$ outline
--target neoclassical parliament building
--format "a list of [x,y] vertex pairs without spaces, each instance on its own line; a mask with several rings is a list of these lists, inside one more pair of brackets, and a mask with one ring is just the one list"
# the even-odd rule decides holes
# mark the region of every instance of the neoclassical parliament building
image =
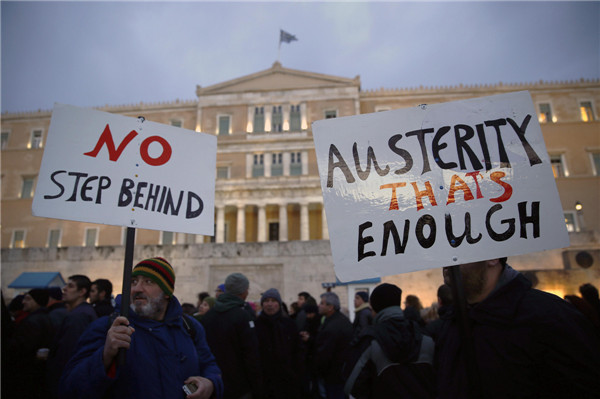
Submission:
[[[536,107],[556,180],[571,241],[571,247],[516,257],[510,263],[528,275],[537,287],[561,295],[575,293],[583,282],[600,282],[600,80],[583,80],[463,86],[362,90],[359,77],[347,78],[291,69],[276,62],[268,69],[206,87],[197,86],[195,100],[98,107],[102,111],[134,117],[144,116],[147,120],[217,135],[217,151],[214,236],[202,236],[166,231],[136,230],[134,261],[151,256],[164,256],[172,262],[177,273],[176,294],[181,300],[195,303],[195,295],[201,291],[212,291],[232,271],[242,271],[251,279],[250,300],[258,300],[261,292],[272,287],[279,288],[285,302],[293,302],[300,291],[310,291],[315,297],[328,288],[339,294],[345,307],[352,308],[353,293],[360,289],[372,289],[380,280],[400,284],[406,294],[419,294],[426,306],[435,300],[436,289],[442,282],[440,269],[384,277],[347,284],[336,282],[311,127],[314,121],[525,90],[529,91]],[[1,137],[2,199],[1,203],[2,291],[9,298],[20,290],[8,287],[22,272],[59,272],[63,278],[81,273],[93,278],[109,278],[120,293],[123,267],[125,229],[120,227],[34,217],[31,208],[52,111],[2,114]],[[199,171],[184,171],[191,180]]]

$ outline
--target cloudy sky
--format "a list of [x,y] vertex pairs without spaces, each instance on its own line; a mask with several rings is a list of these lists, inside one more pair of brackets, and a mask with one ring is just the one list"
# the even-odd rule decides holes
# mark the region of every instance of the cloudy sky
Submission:
[[[269,68],[279,58],[284,67],[352,78],[360,74],[362,89],[469,84],[486,84],[587,79],[600,77],[600,2],[312,2],[88,2],[17,2],[1,1],[1,111],[8,112],[50,110],[55,102],[83,106],[123,105],[136,103],[195,99],[195,85],[207,86]],[[298,40],[278,47],[280,28],[297,36]]]

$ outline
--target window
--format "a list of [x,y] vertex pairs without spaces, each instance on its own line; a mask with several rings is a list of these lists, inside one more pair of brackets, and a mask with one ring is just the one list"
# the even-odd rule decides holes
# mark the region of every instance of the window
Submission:
[[264,154],[254,154],[253,160],[252,177],[257,177],[264,176]]
[[300,105],[291,105],[290,114],[290,131],[301,131],[301,114]]
[[30,142],[28,148],[31,149],[37,149],[42,147],[42,130],[33,130],[31,134]]
[[325,119],[337,118],[337,111],[335,110],[326,110],[325,113]]
[[6,149],[8,141],[9,136],[9,132],[1,132],[1,137],[0,146],[1,150],[2,150]]
[[185,244],[195,244],[196,242],[196,234],[186,233],[184,238],[185,242]]
[[584,122],[594,121],[595,119],[592,103],[591,101],[583,101],[581,102],[580,103],[580,108],[581,120]]
[[271,124],[271,131],[274,132],[282,132],[283,121],[282,108],[281,106],[273,106],[273,110],[271,119],[272,123]]
[[594,152],[590,154],[593,170],[593,174],[596,176],[600,176],[600,152]]
[[272,222],[270,223],[269,224],[269,241],[278,241],[279,239],[279,223],[277,222]]
[[171,126],[178,127],[178,128],[182,128],[183,124],[182,120],[174,119],[172,120],[171,121]]
[[13,233],[12,237],[11,248],[24,248],[25,246],[25,230],[14,230]]
[[229,166],[218,166],[217,169],[217,179],[229,179],[229,173],[230,169]]
[[574,232],[579,231],[579,228],[577,219],[577,215],[575,211],[564,211],[564,216],[566,225],[568,232]]
[[253,126],[253,132],[258,133],[263,133],[265,128],[264,109],[264,107],[255,107]]
[[86,228],[85,231],[85,239],[84,246],[89,247],[93,247],[97,246],[98,234],[98,228]]
[[175,233],[167,231],[162,231],[161,234],[161,240],[160,245],[174,245],[175,243]]
[[302,173],[302,166],[301,153],[299,152],[292,152],[291,154],[290,167],[290,175],[301,175]]
[[282,153],[273,153],[272,156],[271,172],[271,176],[283,176],[283,172]]
[[566,170],[565,168],[562,154],[557,154],[553,155],[550,155],[550,159],[551,165],[553,172],[555,178],[559,177],[563,177],[567,176]]
[[230,133],[230,121],[231,117],[228,115],[222,115],[218,116],[218,135],[229,135]]
[[553,117],[550,104],[548,103],[540,103],[539,106],[539,122],[542,123],[550,123],[555,122],[555,118],[554,120]]
[[32,198],[34,194],[34,186],[35,178],[31,177],[23,177],[22,183],[22,187],[21,191],[20,198],[25,199]]
[[61,233],[60,229],[52,229],[50,230],[49,230],[47,246],[49,248],[55,248],[60,247],[60,243]]

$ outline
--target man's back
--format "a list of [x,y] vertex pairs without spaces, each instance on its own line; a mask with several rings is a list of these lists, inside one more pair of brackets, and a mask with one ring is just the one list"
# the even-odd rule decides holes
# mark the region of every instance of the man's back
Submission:
[[346,360],[349,346],[353,332],[352,325],[347,317],[336,310],[331,316],[326,318],[319,330],[316,340],[316,346],[315,363],[318,375],[327,382],[338,383],[344,382],[341,375],[343,365]]
[[[520,274],[516,274],[512,279],[481,302],[471,307],[467,313],[472,327],[476,364],[484,396],[488,398],[523,397],[549,398],[594,397],[600,392],[600,343],[590,324],[567,303],[556,296],[532,289],[530,283]],[[459,335],[457,321],[452,317],[446,321],[439,335],[439,351],[436,355],[438,366],[438,391],[441,398],[468,397],[468,383],[465,351]]]
[[258,396],[260,392],[261,377],[257,337],[253,322],[248,312],[243,309],[244,301],[239,297],[225,293],[219,296],[214,307],[202,318],[201,322],[205,329],[208,344],[215,357],[222,372],[224,385],[224,398],[237,398],[247,393],[252,392],[254,396]]

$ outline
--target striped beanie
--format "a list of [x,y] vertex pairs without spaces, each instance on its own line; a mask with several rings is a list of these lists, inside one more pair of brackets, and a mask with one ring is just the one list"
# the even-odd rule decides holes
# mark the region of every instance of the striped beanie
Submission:
[[147,277],[151,279],[160,286],[164,293],[169,296],[172,296],[174,291],[175,275],[172,267],[166,259],[158,257],[157,257],[144,260],[140,262],[133,268],[132,277],[138,276],[139,275]]

